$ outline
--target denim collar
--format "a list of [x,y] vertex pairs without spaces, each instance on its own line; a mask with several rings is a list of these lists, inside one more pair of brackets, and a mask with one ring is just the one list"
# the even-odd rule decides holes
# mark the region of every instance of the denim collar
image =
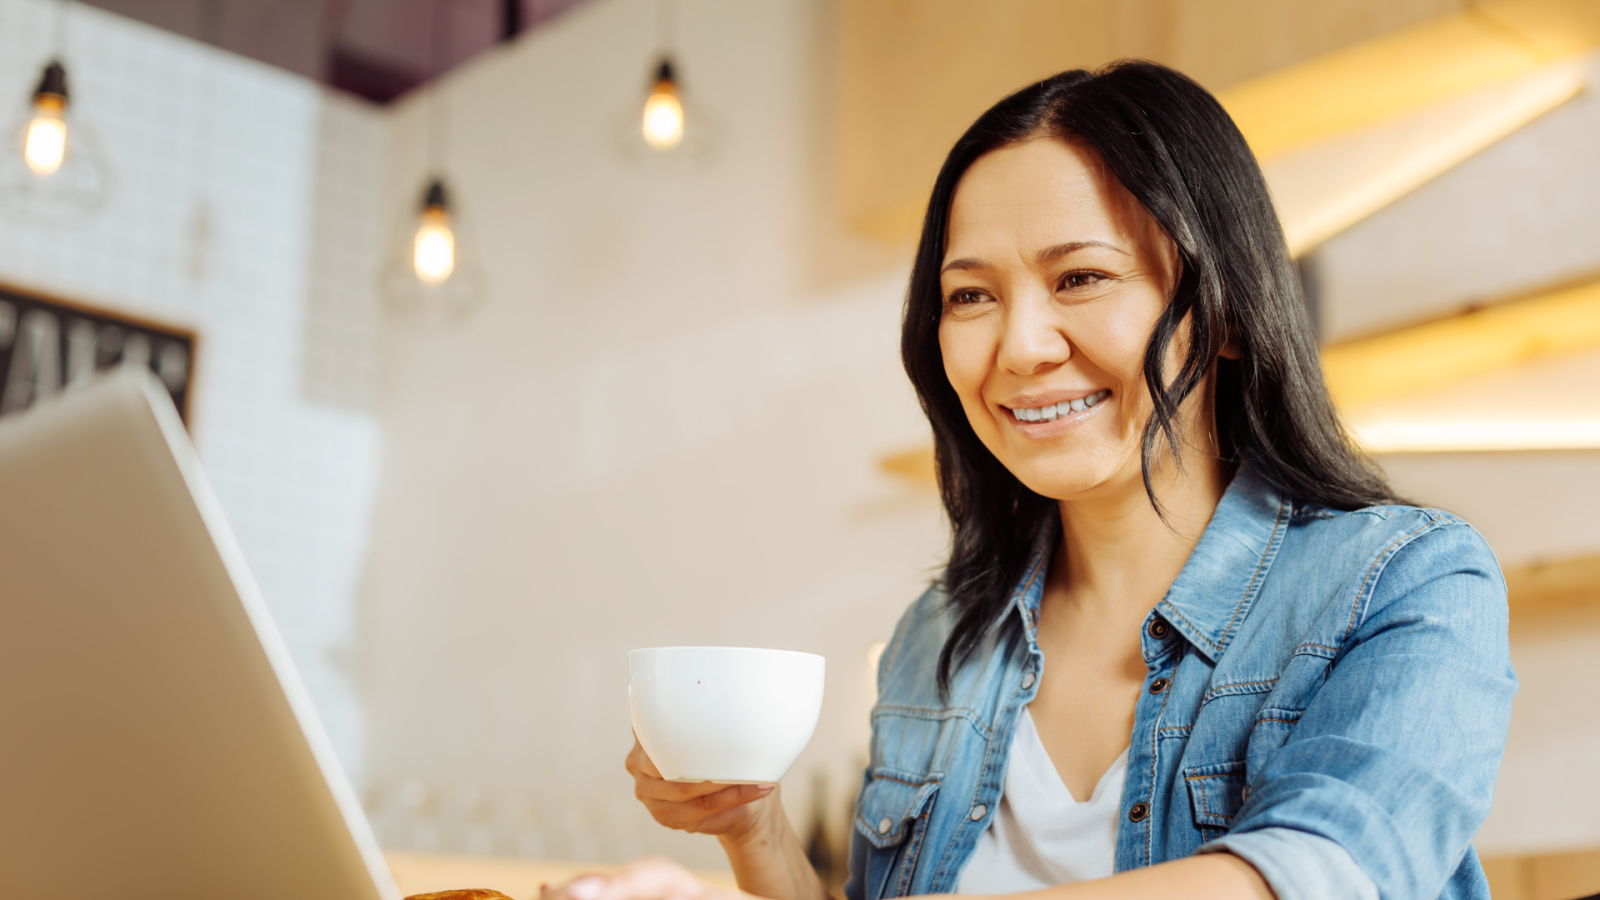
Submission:
[[[1293,507],[1247,463],[1241,466],[1221,499],[1205,531],[1168,592],[1154,609],[1214,664],[1223,653],[1257,597],[1286,530]],[[1013,593],[1011,603],[1021,615],[1030,648],[1036,648],[1037,617],[1050,560],[1062,530],[1057,514],[1036,538],[1024,576]]]
[[1293,507],[1252,467],[1244,464],[1235,475],[1191,555],[1156,610],[1214,665],[1224,652],[1254,603],[1283,539]]

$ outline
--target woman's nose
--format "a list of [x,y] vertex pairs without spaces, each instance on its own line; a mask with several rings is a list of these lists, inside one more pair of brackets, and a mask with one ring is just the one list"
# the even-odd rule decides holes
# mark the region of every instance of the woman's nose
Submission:
[[1064,363],[1071,357],[1073,349],[1058,318],[1054,313],[1050,297],[1024,296],[1013,300],[1007,307],[1005,324],[998,357],[999,365],[1016,374],[1031,375]]

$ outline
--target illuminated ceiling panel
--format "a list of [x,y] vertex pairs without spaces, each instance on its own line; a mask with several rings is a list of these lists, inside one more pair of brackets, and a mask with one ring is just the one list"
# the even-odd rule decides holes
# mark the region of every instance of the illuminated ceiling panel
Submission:
[[1600,350],[1547,359],[1527,365],[1464,379],[1444,387],[1420,391],[1343,409],[1346,421],[1360,442],[1372,453],[1600,449],[1600,368]]
[[1296,257],[1380,210],[1577,94],[1585,84],[1580,61],[1551,64],[1513,81],[1482,88],[1428,107],[1276,156],[1262,165],[1292,254]]

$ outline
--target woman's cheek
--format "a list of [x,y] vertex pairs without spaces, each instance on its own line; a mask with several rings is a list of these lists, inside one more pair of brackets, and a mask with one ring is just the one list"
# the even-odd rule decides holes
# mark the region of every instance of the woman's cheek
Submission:
[[964,322],[947,320],[941,324],[939,335],[946,377],[958,396],[969,423],[981,441],[993,451],[999,439],[999,429],[983,397],[983,387],[991,376],[994,356],[992,328],[986,328],[983,322]]
[[947,321],[940,326],[939,337],[946,376],[965,404],[976,396],[987,374],[986,357],[981,348],[981,335],[967,323]]

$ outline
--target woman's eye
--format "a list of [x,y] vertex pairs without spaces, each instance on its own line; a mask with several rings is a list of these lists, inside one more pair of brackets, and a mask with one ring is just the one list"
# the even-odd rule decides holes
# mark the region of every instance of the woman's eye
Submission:
[[965,305],[983,302],[988,299],[986,295],[979,291],[967,289],[969,290],[957,290],[950,295],[948,302],[953,305]]
[[1106,278],[1102,274],[1094,272],[1080,271],[1068,273],[1063,279],[1062,285],[1064,289],[1073,289],[1091,286]]

